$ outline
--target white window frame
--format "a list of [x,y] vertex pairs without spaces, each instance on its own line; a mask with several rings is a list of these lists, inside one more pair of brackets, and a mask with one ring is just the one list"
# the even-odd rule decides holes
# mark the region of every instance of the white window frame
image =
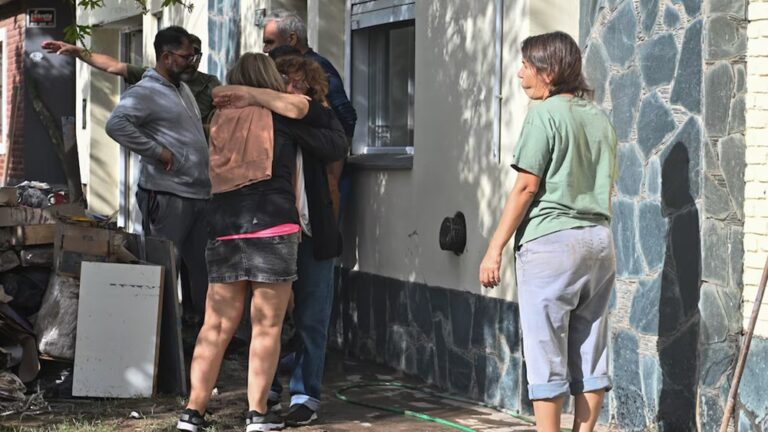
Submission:
[[[140,156],[121,145],[119,159],[119,202],[118,225],[123,227],[129,232],[139,234],[143,232],[140,209],[136,200],[136,194],[140,172]],[[119,57],[121,61],[130,64],[143,64],[144,50],[143,26],[139,25],[131,25],[120,29],[119,44]],[[138,45],[142,50],[142,61],[137,62],[131,57],[133,53],[129,49],[129,43],[136,40]],[[120,79],[120,93],[122,94],[127,88],[125,81]],[[134,34],[138,31],[142,31],[142,35],[139,39]]]
[[[351,82],[350,95],[358,116],[352,147],[353,156],[372,155],[380,155],[410,156],[414,154],[414,144],[408,145],[386,147],[373,145],[369,142],[368,119],[368,103],[367,90],[368,82],[355,82],[356,77],[355,70],[354,61],[357,53],[353,52],[352,41],[354,31],[385,24],[393,24],[406,21],[415,21],[415,0],[348,0],[348,12],[347,16],[349,20],[346,50],[348,57],[346,74]],[[365,88],[355,92],[355,88]],[[359,97],[361,91],[366,95]]]

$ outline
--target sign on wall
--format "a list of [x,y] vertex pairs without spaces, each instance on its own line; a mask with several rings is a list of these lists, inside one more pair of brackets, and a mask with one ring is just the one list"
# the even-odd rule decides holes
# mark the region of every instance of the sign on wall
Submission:
[[46,28],[51,28],[56,27],[56,10],[52,8],[37,8],[33,9],[28,9],[27,16],[27,27]]

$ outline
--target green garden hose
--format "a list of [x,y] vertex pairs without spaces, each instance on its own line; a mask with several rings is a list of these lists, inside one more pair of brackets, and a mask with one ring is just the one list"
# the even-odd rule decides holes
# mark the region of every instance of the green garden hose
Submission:
[[[438,398],[452,400],[468,404],[483,406],[503,413],[531,425],[536,423],[531,419],[508,410],[496,408],[486,404],[460,397],[442,394],[426,389],[413,386],[397,382],[361,382],[347,385],[337,390],[335,394],[336,398],[345,402],[365,407],[388,412],[400,415],[411,417],[424,421],[432,422],[465,432],[477,432],[475,429],[469,428],[441,418],[430,416],[426,414],[403,409],[389,407],[366,403],[351,399],[344,394],[346,391],[359,388],[380,387],[398,388],[425,394]],[[572,432],[568,429],[560,429],[564,432]]]

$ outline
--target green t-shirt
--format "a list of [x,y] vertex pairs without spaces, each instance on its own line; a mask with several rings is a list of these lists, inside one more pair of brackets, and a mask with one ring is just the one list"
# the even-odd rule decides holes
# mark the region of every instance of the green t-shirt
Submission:
[[541,178],[539,190],[516,234],[516,246],[554,232],[577,227],[597,225],[610,226],[610,197],[612,186],[617,174],[616,150],[617,142],[614,130],[606,115],[592,103],[581,98],[559,95],[548,98],[530,109],[524,122],[520,137],[513,155],[513,168],[529,172]]
[[[191,80],[185,81],[193,95],[197,103],[204,123],[207,122],[208,116],[213,109],[212,89],[222,84],[216,76],[198,72],[197,71]],[[127,75],[124,81],[129,85],[133,85],[140,81],[144,73],[149,68],[129,64],[127,67]]]

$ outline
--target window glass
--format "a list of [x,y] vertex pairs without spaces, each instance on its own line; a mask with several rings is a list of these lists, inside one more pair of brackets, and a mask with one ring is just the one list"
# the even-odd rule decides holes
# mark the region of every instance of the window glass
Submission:
[[413,148],[414,121],[415,65],[415,29],[413,20],[399,22],[369,27],[353,31],[353,79],[352,84],[353,102],[359,115],[358,125],[354,147],[355,153],[411,153]]

